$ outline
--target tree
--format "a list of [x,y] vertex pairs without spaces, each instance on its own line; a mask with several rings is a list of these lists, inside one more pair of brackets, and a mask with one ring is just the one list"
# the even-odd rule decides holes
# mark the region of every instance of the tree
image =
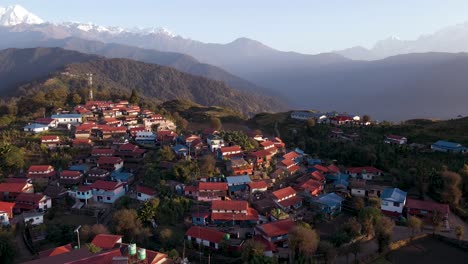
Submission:
[[455,231],[456,236],[458,240],[461,240],[464,234],[464,230],[462,226],[461,225],[457,225],[459,226],[456,226]]
[[18,147],[10,144],[8,143],[3,143],[5,144],[0,144],[0,169],[6,174],[10,173],[23,168],[25,164],[25,159],[24,161],[25,153],[24,149]]
[[80,240],[84,242],[84,243],[89,242],[97,235],[100,234],[108,234],[110,233],[107,227],[101,224],[96,224],[92,225],[85,225],[79,230],[80,232]]
[[461,180],[461,176],[457,173],[449,171],[443,171],[441,175],[442,175],[443,183],[443,189],[441,194],[441,198],[443,202],[446,202],[450,204],[450,206],[457,207],[459,206],[460,201],[462,194],[461,189],[460,191]]
[[14,258],[16,254],[16,249],[14,237],[12,233],[6,230],[0,229],[0,263],[13,263]]
[[328,264],[334,263],[336,259],[337,255],[337,251],[334,245],[327,241],[320,241],[318,247],[318,251],[322,253],[324,256],[325,262]]
[[368,115],[364,115],[362,120],[365,124],[366,123],[371,121],[371,117]]
[[468,164],[464,164],[463,168],[461,169],[459,173],[462,178],[462,183],[461,187],[462,193],[464,193],[466,196],[468,193]]
[[159,155],[161,159],[161,160],[166,161],[171,161],[175,159],[175,155],[174,152],[170,146],[163,146],[159,151]]
[[218,131],[221,129],[222,125],[221,120],[219,118],[215,117],[214,117],[210,119],[210,124],[211,128],[212,128]]
[[360,222],[362,226],[362,233],[368,236],[372,236],[374,233],[376,224],[379,222],[382,217],[379,209],[372,207],[367,207],[363,209],[359,213],[358,217]]
[[148,236],[148,229],[144,228],[141,221],[138,217],[137,211],[133,209],[122,209],[117,211],[113,215],[113,225],[115,233],[118,234],[123,235],[125,240],[130,241],[140,241],[140,242]]
[[377,223],[375,230],[376,237],[378,244],[379,248],[378,249],[379,252],[383,252],[388,246],[390,244],[392,232],[393,232],[394,224],[392,220],[386,217],[381,217],[381,218]]
[[416,232],[420,232],[421,230],[422,224],[422,220],[420,218],[413,216],[409,216],[407,224],[408,226],[412,231],[412,235],[413,237]]
[[145,202],[143,206],[140,210],[139,214],[139,218],[144,222],[153,222],[156,217],[157,212],[160,202],[160,200],[156,198],[151,198]]
[[361,225],[355,217],[353,217],[348,220],[348,221],[344,223],[343,228],[342,226],[343,230],[344,231],[348,234],[351,239],[353,239],[357,237],[361,234],[362,227]]
[[316,120],[313,118],[309,118],[307,121],[307,127],[308,127],[310,128],[315,126],[316,124]]
[[316,251],[318,246],[319,241],[319,237],[316,231],[301,225],[295,225],[289,233],[288,237],[289,245],[291,252],[293,262],[295,261],[296,257],[300,257],[304,259],[308,259],[310,260]]
[[205,155],[198,160],[198,165],[200,170],[200,174],[203,175],[209,176],[213,175],[216,170],[216,161],[213,155],[207,154],[209,155]]
[[128,101],[129,101],[130,104],[134,104],[135,105],[139,103],[139,99],[138,92],[137,93],[136,89],[132,89],[132,91]]
[[98,253],[102,251],[102,248],[101,248],[97,246],[92,243],[87,243],[86,246],[91,253]]
[[243,259],[245,263],[251,263],[252,259],[263,256],[264,251],[266,246],[262,243],[251,239],[244,243],[243,247],[242,248],[242,259]]
[[364,199],[360,197],[354,196],[352,198],[352,206],[358,211],[359,211],[364,208],[365,204]]
[[78,93],[74,93],[72,96],[72,103],[75,105],[77,105],[81,103],[82,102],[82,98],[81,97]]
[[179,258],[179,254],[177,250],[175,249],[171,249],[173,250],[169,251],[168,256],[170,259],[175,260]]
[[368,202],[370,207],[376,208],[379,209],[381,208],[381,200],[379,198],[375,197],[371,198],[370,197]]

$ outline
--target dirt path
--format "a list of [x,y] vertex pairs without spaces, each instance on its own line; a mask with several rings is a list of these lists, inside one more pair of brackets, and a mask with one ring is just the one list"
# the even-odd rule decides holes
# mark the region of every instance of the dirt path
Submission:
[[19,219],[19,223],[17,229],[15,237],[16,251],[15,263],[22,263],[29,260],[33,259],[33,255],[29,250],[24,242],[23,237],[24,225],[22,219]]

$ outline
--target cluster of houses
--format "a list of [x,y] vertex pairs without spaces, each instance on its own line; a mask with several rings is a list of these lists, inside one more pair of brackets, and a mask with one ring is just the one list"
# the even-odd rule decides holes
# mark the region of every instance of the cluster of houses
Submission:
[[309,120],[313,120],[317,123],[324,123],[336,125],[347,125],[354,124],[369,125],[371,122],[363,122],[360,116],[356,115],[346,114],[348,113],[329,112],[325,113],[310,111],[294,111],[289,115],[292,119],[305,121]]

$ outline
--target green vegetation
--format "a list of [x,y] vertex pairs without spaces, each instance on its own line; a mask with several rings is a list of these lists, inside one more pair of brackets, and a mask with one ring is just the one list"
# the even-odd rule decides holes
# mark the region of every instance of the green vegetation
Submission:
[[16,249],[15,248],[15,242],[13,232],[9,230],[3,229],[5,228],[0,228],[0,263],[6,263],[4,264],[12,263],[15,256]]

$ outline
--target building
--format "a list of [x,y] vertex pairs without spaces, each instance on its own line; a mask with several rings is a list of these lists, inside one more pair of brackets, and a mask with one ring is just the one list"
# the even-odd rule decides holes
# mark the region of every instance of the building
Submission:
[[83,173],[79,171],[65,170],[61,172],[60,171],[60,175],[59,182],[64,185],[68,186],[77,185],[83,182]]
[[41,144],[45,145],[47,149],[56,149],[54,148],[60,147],[61,143],[59,136],[50,135],[46,135],[41,137]]
[[384,140],[384,143],[396,145],[402,145],[407,144],[407,138],[402,136],[394,135],[387,135]]
[[120,182],[104,181],[99,180],[90,185],[92,189],[93,199],[96,202],[109,203],[113,203],[118,199],[123,196],[124,196],[126,190],[125,189],[124,183]]
[[0,200],[2,201],[6,201],[13,202],[16,200],[17,196],[21,194],[22,193],[34,193],[34,188],[30,180],[26,179],[16,179],[8,178],[7,177],[6,182],[0,183]]
[[112,157],[100,156],[97,162],[97,167],[101,169],[109,171],[109,172],[121,170],[123,167],[124,162],[123,162],[122,158],[118,157]]
[[246,190],[248,186],[248,185],[251,181],[251,180],[249,175],[240,175],[238,176],[230,176],[226,177],[226,180],[228,187],[229,192],[232,194],[236,192],[241,192]]
[[349,187],[351,191],[351,195],[353,196],[360,197],[366,197],[367,195],[366,184],[366,180],[362,179],[351,179],[349,182]]
[[221,148],[222,147],[224,147],[224,141],[220,136],[211,134],[212,135],[208,135],[207,139],[207,143],[211,151],[214,152]]
[[299,184],[298,184],[296,188],[299,190],[302,190],[302,195],[309,198],[318,196],[322,191],[323,189],[323,183],[314,179],[309,179],[305,181]]
[[466,153],[468,152],[468,148],[465,147],[458,143],[439,140],[431,145],[431,149],[434,151],[444,152],[451,153]]
[[267,241],[275,244],[281,246],[286,246],[288,242],[288,235],[291,230],[295,225],[295,224],[292,220],[288,218],[288,219],[272,222],[256,226],[254,230],[255,234],[261,235]]
[[51,118],[56,120],[57,122],[57,124],[76,125],[82,123],[82,118],[81,114],[55,114],[57,115],[52,115]]
[[35,134],[44,132],[49,130],[49,126],[48,125],[33,123],[28,125],[23,128],[24,132],[27,132]]
[[253,172],[253,166],[245,160],[242,158],[236,158],[228,161],[227,162],[227,170],[234,175],[239,175],[246,174],[251,175]]
[[43,194],[36,193],[22,193],[17,196],[15,203],[14,212],[32,211],[37,210],[44,211],[51,208],[52,206],[52,202],[51,198]]
[[199,182],[198,189],[198,195],[197,200],[202,201],[224,200],[227,196],[228,186],[226,182]]
[[44,212],[35,212],[31,211],[33,212],[23,212],[22,214],[24,219],[24,223],[27,224],[34,225],[32,226],[43,224],[44,222]]
[[251,193],[259,192],[263,192],[267,191],[268,187],[268,184],[263,180],[259,180],[255,181],[250,181],[252,182],[248,183],[249,189]]
[[33,165],[29,167],[27,174],[27,178],[31,179],[34,183],[40,183],[45,184],[49,182],[49,180],[50,180],[56,177],[56,173],[54,169],[51,165]]
[[137,198],[138,200],[143,202],[156,197],[156,190],[153,189],[149,187],[140,185],[138,185],[136,186]]
[[302,120],[306,120],[313,119],[318,121],[322,120],[326,118],[326,115],[325,115],[321,113],[306,111],[293,111],[291,114],[291,118],[293,119]]
[[234,146],[220,147],[218,155],[220,159],[226,158],[238,157],[242,156],[243,152],[242,148],[239,146],[236,145]]
[[250,208],[247,201],[239,200],[218,200],[216,201],[212,201],[211,210],[211,220],[216,224],[230,224],[234,225],[238,224],[243,225],[255,224],[258,222],[259,218],[258,212],[254,209]]
[[381,195],[381,208],[382,212],[397,216],[401,215],[406,202],[406,197],[407,193],[397,188],[387,188],[385,189],[384,189]]
[[342,211],[341,210],[342,203],[344,199],[338,195],[334,193],[330,193],[319,196],[311,201],[318,206],[320,211],[325,214],[330,216],[338,213]]
[[291,187],[287,187],[273,192],[274,202],[280,207],[284,210],[295,209],[300,208],[302,205],[302,198],[298,196],[297,197],[297,192]]
[[156,142],[157,137],[155,136],[157,135],[152,132],[142,131],[137,131],[135,134],[135,141],[140,144],[145,144],[154,145]]
[[383,172],[382,171],[378,169],[373,167],[368,166],[366,167],[351,167],[346,169],[346,173],[350,175],[350,176],[354,178],[358,178],[368,180],[373,180],[376,176],[381,176]]
[[95,236],[91,242],[91,243],[100,248],[104,250],[111,249],[113,249],[117,244],[122,243],[122,236],[118,235],[106,234],[99,234]]
[[212,229],[204,227],[197,226],[193,226],[185,233],[185,237],[188,241],[214,249],[220,249],[221,244],[224,239],[228,239],[228,235],[222,232]]
[[146,152],[146,150],[140,148],[136,145],[130,143],[126,143],[119,146],[117,153],[117,155],[125,161],[125,163],[138,163],[142,161],[145,156]]
[[15,203],[5,202],[0,202],[0,225],[9,225],[9,219],[13,218],[13,209],[15,205]]
[[55,119],[51,118],[37,118],[33,123],[46,125],[51,128],[56,128],[57,126],[57,121]]
[[110,172],[104,169],[96,168],[92,168],[92,169],[88,171],[86,179],[87,184],[88,183],[92,183],[99,180],[106,180],[110,179]]
[[76,191],[76,198],[82,202],[86,205],[87,205],[91,198],[92,200],[93,196],[93,190],[91,186],[87,185],[82,185],[78,187]]
[[427,221],[432,222],[433,217],[435,212],[437,211],[441,214],[444,221],[447,221],[449,216],[450,210],[449,205],[435,202],[431,201],[426,201],[407,198],[405,205],[405,208],[407,217],[411,216],[415,216],[423,219]]

